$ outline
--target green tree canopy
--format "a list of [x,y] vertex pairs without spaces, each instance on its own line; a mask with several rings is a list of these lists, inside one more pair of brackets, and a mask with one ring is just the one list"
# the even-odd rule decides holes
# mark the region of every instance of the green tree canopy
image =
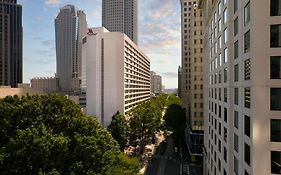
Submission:
[[152,142],[150,141],[155,138],[155,134],[158,129],[159,129],[161,122],[162,111],[159,107],[159,106],[154,103],[153,104],[150,100],[139,105],[130,111],[129,118],[129,123],[130,131],[129,135],[130,145],[134,146],[139,148],[139,154],[142,154],[144,150],[145,145],[146,145]]
[[186,126],[186,116],[185,111],[180,105],[176,104],[171,104],[166,110],[166,112],[164,116],[164,124],[165,128],[173,132],[176,137],[177,137],[176,140],[183,140],[184,138],[184,133]]
[[118,143],[120,147],[121,152],[122,151],[127,147],[128,143],[128,132],[129,126],[128,128],[128,123],[124,115],[123,115],[119,112],[117,112],[112,118],[111,124],[110,124],[108,128],[111,133],[113,137]]
[[99,124],[95,118],[84,115],[79,107],[71,101],[62,96],[54,95],[44,96],[10,97],[0,100],[0,171],[2,175],[19,174],[50,174],[54,175],[65,174],[113,175],[125,175],[137,174],[139,167],[138,161],[127,157],[120,152],[118,144],[112,137],[110,133]]

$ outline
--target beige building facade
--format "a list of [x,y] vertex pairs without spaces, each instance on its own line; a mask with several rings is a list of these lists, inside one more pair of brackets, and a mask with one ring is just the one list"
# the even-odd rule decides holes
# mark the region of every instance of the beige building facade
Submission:
[[193,160],[195,161],[197,157],[202,157],[203,137],[204,126],[203,105],[203,49],[203,32],[202,13],[201,9],[198,9],[198,1],[194,0],[181,0],[182,30],[182,64],[179,70],[180,87],[178,88],[180,91],[179,93],[183,103],[182,105],[186,110],[188,120],[188,124],[186,132],[187,143],[189,151],[192,156]]
[[204,175],[272,175],[281,174],[281,79],[280,73],[281,65],[281,46],[280,42],[281,30],[281,3],[277,0],[204,0],[200,0],[200,6],[203,10],[204,22],[204,65],[206,68],[204,74],[205,119],[204,156]]

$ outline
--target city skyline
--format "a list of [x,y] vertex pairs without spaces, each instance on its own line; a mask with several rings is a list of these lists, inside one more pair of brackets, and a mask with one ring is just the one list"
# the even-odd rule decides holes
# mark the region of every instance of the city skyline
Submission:
[[[102,15],[101,8],[101,0],[84,0],[84,4],[77,0],[42,0],[34,2],[30,0],[19,0],[19,2],[23,7],[24,46],[24,82],[29,84],[29,80],[34,77],[39,77],[54,76],[56,71],[55,40],[55,30],[53,21],[59,10],[59,8],[67,4],[71,4],[86,12],[89,27],[97,27],[101,26],[101,19]],[[151,69],[163,76],[163,84],[168,88],[177,88],[177,68],[180,63],[180,7],[180,3],[176,3],[172,0],[165,0],[165,2],[159,0],[155,1],[150,0],[139,3],[139,46],[151,59]],[[152,25],[156,23],[160,24],[157,27]]]

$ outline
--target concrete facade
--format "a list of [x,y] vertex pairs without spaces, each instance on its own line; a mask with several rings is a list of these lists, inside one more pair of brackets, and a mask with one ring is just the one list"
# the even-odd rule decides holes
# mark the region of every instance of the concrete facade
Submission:
[[[273,94],[274,90],[280,90],[281,86],[281,82],[280,78],[272,78],[273,67],[279,69],[281,65],[271,61],[273,57],[279,57],[281,52],[280,46],[273,47],[281,34],[280,30],[272,32],[273,28],[281,24],[281,19],[280,14],[272,17],[272,9],[280,9],[280,2],[276,0],[277,6],[273,4],[275,1],[245,0],[200,0],[200,6],[204,13],[204,66],[206,66],[204,74],[205,81],[204,86],[205,108],[204,112],[205,116],[205,134],[204,143],[205,147],[204,168],[204,175],[223,175],[227,174],[246,175],[266,175],[281,174],[280,162],[281,148],[280,137],[281,113],[281,109],[272,109],[281,104],[281,97]],[[272,141],[273,137],[279,137],[279,141]],[[271,125],[274,119],[278,124]]]
[[44,92],[40,90],[29,88],[31,87],[19,88],[12,88],[8,86],[0,86],[0,99],[3,98],[7,97],[8,96],[12,96],[16,95],[20,96],[33,95],[44,95]]
[[102,3],[102,26],[112,32],[118,32],[125,33],[133,42],[137,44],[138,42],[138,0],[103,0]]
[[31,79],[31,88],[36,89],[40,89],[45,92],[48,93],[54,92],[58,92],[58,78],[54,77],[46,77],[42,78],[35,78]]
[[92,28],[93,33],[83,39],[83,59],[87,59],[86,87],[87,85],[87,105],[86,110],[88,115],[96,116],[103,126],[107,127],[110,124],[112,116],[118,111],[126,115],[129,110],[142,102],[150,99],[150,60],[127,36],[122,33],[116,32],[109,32],[104,28]]

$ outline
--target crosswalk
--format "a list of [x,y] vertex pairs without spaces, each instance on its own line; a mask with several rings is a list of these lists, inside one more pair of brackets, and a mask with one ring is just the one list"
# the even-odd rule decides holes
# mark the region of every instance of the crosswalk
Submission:
[[183,164],[183,169],[182,173],[183,171],[183,175],[190,175],[189,166],[188,164]]

